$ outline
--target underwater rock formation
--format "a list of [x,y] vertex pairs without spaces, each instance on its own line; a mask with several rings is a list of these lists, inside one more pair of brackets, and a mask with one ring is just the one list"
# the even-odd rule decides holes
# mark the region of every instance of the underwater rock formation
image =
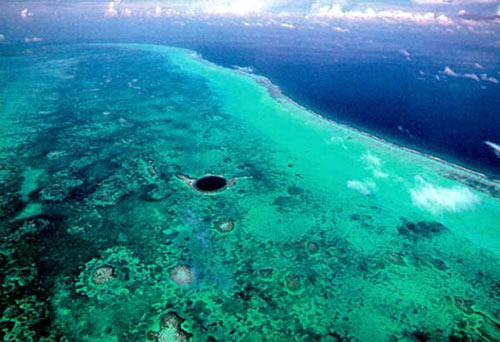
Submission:
[[274,270],[271,268],[263,268],[259,270],[259,277],[264,281],[271,281],[273,280],[273,276]]
[[69,195],[72,190],[77,187],[83,184],[82,180],[72,177],[69,173],[65,171],[61,171],[53,175],[50,181],[49,185],[42,189],[39,196],[42,201],[47,201],[60,202],[66,199]]
[[318,243],[317,243],[313,241],[310,241],[306,242],[306,250],[309,254],[314,255],[318,253],[320,248]]
[[287,274],[284,280],[285,287],[288,292],[292,294],[299,294],[303,292],[304,291],[304,287],[303,283],[304,281],[302,276],[295,274]]
[[181,325],[185,321],[176,312],[170,311],[161,318],[159,331],[149,331],[147,335],[147,339],[151,341],[162,342],[186,342],[190,340],[191,334],[182,329]]
[[223,233],[227,233],[233,231],[235,226],[235,224],[233,221],[224,219],[225,220],[221,220],[216,223],[216,229],[221,232]]
[[113,267],[109,266],[103,266],[98,268],[97,268],[92,275],[92,280],[94,284],[98,285],[102,285],[107,283],[113,279],[114,277],[114,271]]
[[171,278],[177,285],[182,286],[188,286],[192,284],[194,280],[194,276],[193,272],[191,268],[187,266],[177,266],[172,270],[171,274]]
[[91,203],[95,205],[95,206],[104,207],[112,206],[116,205],[121,198],[129,193],[128,184],[119,177],[111,177],[100,184],[96,192],[92,195],[91,199]]

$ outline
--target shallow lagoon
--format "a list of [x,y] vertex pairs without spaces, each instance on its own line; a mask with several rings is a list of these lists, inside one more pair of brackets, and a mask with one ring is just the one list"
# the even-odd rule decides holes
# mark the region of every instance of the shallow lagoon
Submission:
[[[151,45],[95,45],[91,46],[47,46],[34,49],[14,48],[0,58],[0,125],[1,308],[0,332],[5,340],[120,341],[220,340],[229,341],[444,340],[450,338],[495,340],[499,338],[499,183],[387,143],[325,120],[290,101],[264,78],[220,67],[206,61],[191,51]],[[223,175],[228,182],[225,190],[208,195],[193,188],[193,181],[205,175]]]

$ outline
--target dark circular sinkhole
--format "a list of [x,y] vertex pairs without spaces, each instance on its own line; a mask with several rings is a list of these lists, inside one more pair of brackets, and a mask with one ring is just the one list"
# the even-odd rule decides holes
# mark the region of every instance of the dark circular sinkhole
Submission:
[[224,177],[220,176],[209,175],[201,178],[195,181],[194,186],[195,189],[202,192],[214,192],[222,190],[226,187],[227,183],[227,181]]

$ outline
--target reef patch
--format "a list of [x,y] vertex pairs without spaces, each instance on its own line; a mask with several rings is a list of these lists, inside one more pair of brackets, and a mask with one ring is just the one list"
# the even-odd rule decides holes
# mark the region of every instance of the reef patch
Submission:
[[431,238],[445,231],[446,227],[442,224],[438,222],[432,221],[421,221],[414,223],[402,218],[402,222],[398,228],[399,234],[411,240],[417,240],[422,238],[427,239]]

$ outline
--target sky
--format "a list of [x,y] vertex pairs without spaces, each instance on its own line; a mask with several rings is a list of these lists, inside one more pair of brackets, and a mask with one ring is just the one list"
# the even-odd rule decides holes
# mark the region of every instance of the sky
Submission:
[[230,15],[293,15],[338,17],[342,16],[373,17],[382,12],[386,13],[399,11],[400,14],[422,14],[427,13],[448,15],[475,16],[484,18],[488,17],[492,20],[499,15],[499,0],[363,0],[359,1],[349,0],[144,0],[27,0],[2,0],[0,6],[27,6],[24,8],[42,3],[48,6],[82,7],[99,9],[111,16],[116,15],[146,15],[146,13],[161,15],[166,14],[207,14]]
[[[469,32],[497,37],[500,30],[500,0],[363,0],[359,1],[349,0],[144,0],[0,0],[0,18],[16,19],[22,22],[44,18],[52,20],[77,14],[88,19],[102,18],[107,20],[133,18],[210,17],[227,17],[238,18],[250,23],[246,18],[270,18],[285,28],[294,29],[296,21],[301,20],[312,22],[336,22],[335,28],[341,31],[350,25],[382,24],[387,25],[408,25],[433,29],[437,28],[454,32]],[[498,38],[496,43],[500,46]]]
[[498,14],[499,0],[364,0],[360,1],[348,0],[219,0],[174,0],[152,1],[128,0],[113,0],[108,3],[108,8],[127,8],[131,10],[141,4],[149,4],[174,11],[199,13],[244,15],[255,14],[268,14],[281,15],[292,14],[310,16],[329,16],[356,15],[360,17],[367,11],[372,10],[376,13],[382,11],[398,11],[412,13],[440,13],[457,14],[461,11],[481,16],[493,16]]

